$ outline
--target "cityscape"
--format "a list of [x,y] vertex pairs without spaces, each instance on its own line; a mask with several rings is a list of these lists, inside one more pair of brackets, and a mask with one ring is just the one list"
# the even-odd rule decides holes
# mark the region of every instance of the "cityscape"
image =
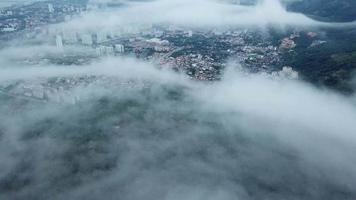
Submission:
[[[4,42],[14,37],[24,37],[26,41],[40,39],[42,43],[55,47],[61,53],[55,57],[47,55],[36,58],[29,58],[20,62],[39,63],[43,60],[66,65],[87,63],[90,59],[98,59],[109,56],[134,57],[160,65],[185,74],[193,79],[203,81],[215,81],[221,78],[222,71],[226,66],[226,62],[230,60],[237,63],[249,72],[265,74],[274,79],[286,78],[291,79],[298,79],[298,72],[293,70],[293,66],[283,66],[282,54],[287,51],[292,51],[296,44],[293,39],[300,37],[300,33],[295,31],[276,42],[271,38],[263,36],[258,30],[251,29],[203,30],[194,30],[172,25],[148,25],[138,28],[131,26],[108,31],[86,32],[79,32],[61,29],[50,25],[68,21],[92,10],[103,9],[113,6],[119,6],[115,4],[88,4],[84,1],[76,1],[48,2],[44,1],[21,7],[10,7],[1,11],[2,22],[0,28],[0,37]],[[64,85],[52,85],[48,87],[47,83],[38,83],[38,85],[19,83],[1,85],[1,91],[13,95],[18,95],[33,99],[46,101],[56,99],[57,104],[62,94],[55,94],[67,87],[65,83],[72,84],[81,83],[81,79],[77,81],[64,81]],[[85,50],[77,55],[71,55],[71,60],[66,56],[67,49],[75,46],[81,47]],[[325,43],[326,41],[318,40],[318,33],[312,32],[307,32],[308,37],[313,39],[312,47]]]
[[356,200],[356,186],[356,125],[356,0],[105,0],[2,0],[0,4],[0,200],[102,200]]

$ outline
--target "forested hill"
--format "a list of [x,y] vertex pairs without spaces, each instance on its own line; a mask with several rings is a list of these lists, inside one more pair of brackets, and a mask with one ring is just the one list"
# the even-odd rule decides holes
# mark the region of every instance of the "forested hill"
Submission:
[[313,16],[319,19],[329,21],[338,21],[342,22],[347,21],[352,21],[356,20],[356,0],[304,0],[298,1],[293,3],[289,5],[289,10],[303,13],[309,15]]

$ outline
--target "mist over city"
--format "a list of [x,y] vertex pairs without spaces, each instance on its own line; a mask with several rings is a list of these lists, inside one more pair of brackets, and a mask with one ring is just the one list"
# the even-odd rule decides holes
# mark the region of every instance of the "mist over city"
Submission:
[[351,0],[151,0],[20,0],[0,2],[0,200],[84,199],[93,200],[232,200],[356,200],[356,92],[356,13],[356,3]]

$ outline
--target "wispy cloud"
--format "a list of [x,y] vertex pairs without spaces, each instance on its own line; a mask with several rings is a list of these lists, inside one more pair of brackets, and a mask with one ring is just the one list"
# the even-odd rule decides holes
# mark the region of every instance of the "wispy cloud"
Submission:
[[321,22],[318,22],[298,13],[287,12],[278,0],[265,0],[255,6],[246,6],[231,4],[223,1],[205,0],[190,1],[188,0],[155,0],[157,1],[139,2],[129,2],[121,8],[109,11],[101,12],[99,11],[90,13],[77,20],[64,24],[64,27],[71,29],[93,29],[100,28],[102,29],[120,26],[129,26],[135,24],[158,24],[163,23],[197,28],[212,27],[217,27],[234,26],[232,27],[251,26],[264,27],[268,25],[281,27],[290,26],[310,26],[327,25]]
[[[285,80],[276,81],[257,74],[245,76],[232,66],[222,81],[209,84],[190,80],[176,73],[158,69],[153,65],[131,59],[117,59],[112,58],[84,67],[35,67],[19,70],[14,68],[2,72],[1,80],[11,77],[20,80],[40,78],[44,80],[54,77],[95,76],[115,77],[116,80],[147,83],[146,87],[119,87],[114,84],[101,85],[96,83],[71,89],[78,96],[89,95],[76,105],[37,104],[32,103],[19,107],[15,113],[8,108],[15,105],[5,103],[0,106],[0,127],[1,135],[0,146],[6,148],[1,151],[0,189],[4,184],[13,185],[16,191],[2,189],[1,198],[48,197],[74,199],[82,198],[95,199],[101,198],[114,199],[119,196],[124,199],[210,199],[229,199],[233,198],[254,199],[260,197],[273,196],[277,199],[310,198],[322,198],[325,194],[354,197],[353,187],[356,177],[354,152],[356,147],[355,125],[356,109],[354,99],[318,89],[299,81]],[[27,171],[17,171],[22,165],[31,166]],[[266,187],[286,189],[276,192]],[[22,178],[30,181],[21,185]],[[56,191],[59,186],[62,192]]]
[[[274,80],[261,74],[243,74],[234,64],[228,64],[221,81],[207,83],[191,80],[162,66],[131,58],[108,57],[82,66],[61,66],[47,63],[29,64],[16,61],[43,55],[64,55],[61,51],[49,46],[8,47],[0,52],[0,86],[6,85],[7,89],[16,88],[24,89],[22,82],[43,87],[51,87],[52,82],[58,80],[59,84],[54,90],[63,90],[78,98],[76,104],[34,102],[0,92],[0,199],[98,199],[153,200],[162,199],[173,200],[186,199],[190,200],[267,199],[281,200],[304,199],[355,199],[356,161],[354,154],[356,147],[356,96],[343,96],[330,91],[316,88],[302,81],[285,79]],[[140,26],[161,23],[198,28],[231,26],[236,27],[250,26],[263,27],[270,25],[281,27],[322,26],[329,24],[320,23],[300,14],[287,12],[277,1],[270,0],[253,7],[233,5],[218,1],[198,0],[193,2],[186,0],[159,0],[144,2],[129,2],[122,8],[101,12],[88,13],[76,20],[54,27],[72,30],[97,30],[136,25]],[[77,84],[81,77],[91,77],[83,84]],[[70,47],[73,52],[84,52],[80,47]]]

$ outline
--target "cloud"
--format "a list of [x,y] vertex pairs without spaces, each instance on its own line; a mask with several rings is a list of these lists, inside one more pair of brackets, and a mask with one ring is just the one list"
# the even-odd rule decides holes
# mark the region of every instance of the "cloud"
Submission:
[[263,27],[270,25],[279,27],[294,26],[318,26],[327,25],[327,23],[318,22],[298,13],[287,12],[278,0],[265,0],[255,6],[247,6],[232,4],[223,1],[205,0],[190,1],[188,0],[155,0],[157,1],[128,2],[119,9],[101,11],[91,12],[76,20],[63,24],[61,28],[73,30],[78,29],[90,30],[103,29],[112,29],[115,27],[125,27],[135,25],[150,24],[170,24],[194,28],[204,28],[211,27],[215,28],[228,26],[237,27]]
[[[229,63],[221,81],[207,83],[191,80],[182,74],[172,72],[164,66],[159,66],[132,58],[116,58],[108,57],[81,65],[58,65],[48,62],[25,64],[21,61],[32,58],[83,54],[87,50],[71,46],[65,53],[51,46],[8,47],[0,53],[0,199],[120,199],[131,200],[148,199],[187,200],[264,199],[282,200],[305,199],[355,199],[356,172],[355,168],[356,130],[354,125],[356,117],[356,96],[342,96],[331,91],[318,89],[304,82],[295,80],[274,80],[261,74],[246,74],[239,71],[237,66]],[[146,25],[163,23],[198,28],[231,26],[235,27],[252,26],[263,27],[270,24],[282,27],[325,26],[300,14],[287,12],[277,1],[266,1],[254,7],[232,5],[217,1],[158,0],[145,2],[128,1],[126,6],[110,11],[89,13],[78,19],[55,27],[73,31],[123,28],[135,25],[142,29]],[[20,94],[7,93],[6,90],[25,90],[29,87],[46,89],[75,98],[76,101],[37,101]]]
[[[154,65],[131,59],[110,58],[81,67],[39,66],[26,68],[21,75],[16,68],[1,70],[1,81],[12,76],[12,81],[38,78],[45,83],[53,77],[92,76],[113,77],[112,81],[101,84],[93,80],[92,84],[78,86],[69,92],[88,95],[76,104],[46,104],[9,99],[1,95],[0,118],[0,159],[0,197],[7,199],[37,199],[41,198],[64,199],[166,199],[170,200],[183,199],[259,199],[263,198],[278,199],[353,199],[356,195],[353,190],[356,178],[354,151],[356,147],[355,129],[356,105],[353,98],[338,95],[329,91],[322,91],[302,82],[289,80],[273,80],[257,74],[245,75],[231,66],[221,82],[206,83],[190,80],[176,73],[157,69]],[[120,86],[114,81],[128,81],[132,85]],[[145,87],[132,87],[144,82]]]
[[38,1],[42,1],[40,0],[2,0],[0,3],[0,8],[2,7],[6,7],[18,4],[27,4],[32,3]]

